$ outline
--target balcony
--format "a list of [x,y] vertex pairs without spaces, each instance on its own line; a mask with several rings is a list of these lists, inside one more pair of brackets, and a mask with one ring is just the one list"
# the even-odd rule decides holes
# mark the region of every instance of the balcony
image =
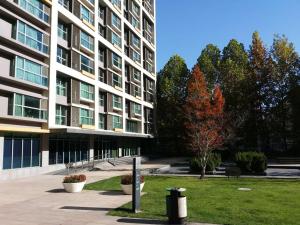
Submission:
[[36,0],[31,1],[25,0],[18,0],[18,5],[23,9],[34,16],[42,20],[47,23],[49,23],[49,13],[45,11],[46,6],[42,3]]
[[143,5],[147,12],[152,16],[154,16],[153,4],[148,0],[143,0]]
[[43,33],[32,27],[20,21],[17,21],[16,28],[17,26],[16,33],[16,37],[15,39],[25,45],[31,48],[41,52],[45,54],[48,54],[49,50],[49,45],[45,43],[45,39],[48,39],[49,41],[49,37]]

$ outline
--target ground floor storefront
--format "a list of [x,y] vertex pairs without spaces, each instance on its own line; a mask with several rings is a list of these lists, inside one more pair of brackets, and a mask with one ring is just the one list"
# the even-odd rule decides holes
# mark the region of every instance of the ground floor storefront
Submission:
[[106,135],[58,133],[45,134],[7,133],[0,133],[0,180],[33,175],[52,171],[65,168],[67,163],[75,163],[79,162],[83,163],[88,161],[132,156],[141,154],[144,143],[147,139],[139,137],[113,136]]

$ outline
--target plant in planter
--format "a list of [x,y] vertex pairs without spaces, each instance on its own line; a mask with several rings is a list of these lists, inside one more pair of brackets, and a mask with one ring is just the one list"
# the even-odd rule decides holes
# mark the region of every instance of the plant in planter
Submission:
[[65,190],[70,193],[81,192],[86,182],[86,176],[82,174],[78,175],[76,175],[66,176],[63,181],[63,185]]
[[[128,195],[132,195],[132,191],[133,177],[132,175],[125,175],[121,177],[121,187],[123,191],[123,193]],[[144,176],[140,176],[140,190],[141,192],[143,188],[145,183],[144,178]]]

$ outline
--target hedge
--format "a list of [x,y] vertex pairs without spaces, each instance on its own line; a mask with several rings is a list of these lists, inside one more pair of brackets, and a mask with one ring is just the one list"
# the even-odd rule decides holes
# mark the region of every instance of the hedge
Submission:
[[[220,166],[221,162],[222,162],[220,154],[214,153],[213,153],[209,156],[206,167],[206,171],[214,171],[216,167]],[[200,162],[200,158],[195,157],[191,159],[190,164],[190,171],[196,173],[200,173],[202,171],[202,167]]]
[[264,173],[267,168],[267,159],[264,153],[258,152],[237,152],[235,156],[235,161],[238,167],[241,169],[242,173],[247,174],[252,173],[259,174]]

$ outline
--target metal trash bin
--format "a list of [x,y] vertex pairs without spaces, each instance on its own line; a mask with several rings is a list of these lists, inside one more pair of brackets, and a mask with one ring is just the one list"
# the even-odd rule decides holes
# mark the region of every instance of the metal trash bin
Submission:
[[187,190],[184,188],[179,188],[173,187],[175,188],[167,188],[166,190],[170,192],[170,193],[171,194],[166,196],[166,207],[168,219],[168,223],[171,224],[177,224],[179,225],[186,224],[187,212],[187,200],[186,196],[183,196],[182,193]]

